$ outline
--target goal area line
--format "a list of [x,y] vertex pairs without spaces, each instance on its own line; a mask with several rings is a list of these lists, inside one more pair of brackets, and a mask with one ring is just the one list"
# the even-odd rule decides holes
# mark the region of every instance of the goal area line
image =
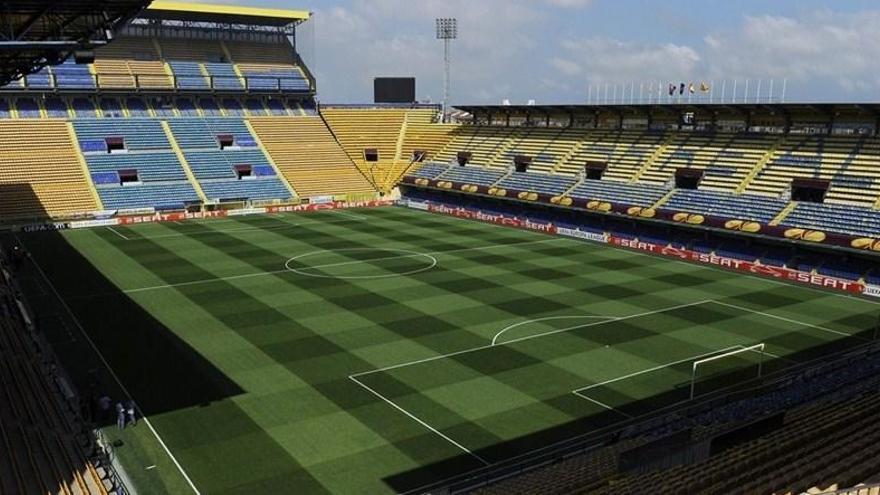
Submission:
[[[769,319],[781,320],[787,323],[840,336],[851,336],[846,333],[729,303],[708,299],[688,303],[680,304],[654,310],[587,323],[572,326],[485,345],[464,349],[453,352],[395,364],[351,374],[347,377],[366,392],[381,400],[455,447],[472,456],[484,464],[490,464],[460,442],[450,437],[384,395],[375,387],[370,387],[362,380],[370,375],[392,371],[412,366],[434,362],[473,352],[486,351],[496,348],[527,341],[540,340],[545,337],[578,329],[617,323],[628,320],[706,304],[717,304]],[[616,382],[681,364],[726,353],[756,352],[753,348],[757,343],[752,341],[703,353],[656,366],[577,389],[570,392],[582,399],[594,403],[627,419],[633,419],[637,417],[590,396],[589,390]],[[762,349],[757,351],[768,358],[791,360]]]
[[[573,390],[572,393],[580,398],[601,406],[606,409],[631,419],[639,417],[621,410],[597,399],[589,394],[588,391],[633,378],[673,367],[681,364],[692,363],[690,382],[690,395],[687,399],[663,406],[664,408],[683,403],[694,399],[694,386],[696,382],[696,369],[699,364],[714,361],[722,358],[750,352],[760,355],[762,364],[765,356],[778,359],[787,359],[775,354],[764,351],[766,343],[759,343],[755,344],[739,344],[666,363]],[[736,385],[732,385],[727,387],[723,387],[717,390],[724,390]]]

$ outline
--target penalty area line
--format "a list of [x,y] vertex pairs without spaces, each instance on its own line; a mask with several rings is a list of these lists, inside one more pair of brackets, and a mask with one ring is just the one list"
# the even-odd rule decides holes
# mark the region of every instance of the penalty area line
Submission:
[[611,406],[590,397],[577,391],[573,391],[572,393],[577,396],[581,398],[594,403],[608,410],[624,416],[632,420],[635,416],[631,415]]
[[348,378],[372,394],[393,407],[421,425],[442,438],[459,449],[465,452],[487,466],[492,464],[469,449],[430,425],[413,414],[407,411],[372,388],[363,383],[354,376],[348,376]]

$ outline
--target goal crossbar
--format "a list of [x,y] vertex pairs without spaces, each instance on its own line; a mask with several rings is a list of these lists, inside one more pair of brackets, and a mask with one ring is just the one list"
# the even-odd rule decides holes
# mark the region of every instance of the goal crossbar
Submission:
[[729,357],[735,355],[750,352],[755,352],[759,353],[760,357],[758,364],[758,377],[762,376],[763,359],[765,354],[765,343],[760,343],[749,346],[740,346],[740,348],[724,352],[717,355],[695,360],[692,365],[692,372],[690,392],[690,400],[694,399],[695,395],[696,379],[697,370],[699,366],[709,362]]

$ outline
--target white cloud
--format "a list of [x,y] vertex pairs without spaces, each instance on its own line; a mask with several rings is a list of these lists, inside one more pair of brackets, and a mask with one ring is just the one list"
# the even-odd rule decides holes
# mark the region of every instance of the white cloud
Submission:
[[641,44],[605,37],[584,38],[563,40],[560,45],[566,58],[556,57],[549,62],[562,76],[574,76],[582,74],[588,83],[597,83],[639,80],[677,79],[694,75],[701,61],[700,55],[691,47],[669,43],[661,44]]
[[543,0],[548,4],[552,6],[560,7],[565,8],[583,8],[589,6],[593,3],[593,0]]
[[733,31],[705,37],[705,57],[709,64],[710,75],[717,78],[785,78],[795,83],[812,88],[821,87],[855,92],[880,89],[880,77],[874,68],[880,56],[880,40],[876,35],[876,27],[880,22],[880,12],[867,11],[854,14],[836,14],[829,12],[818,12],[798,18],[774,16],[747,17],[739,28]]
[[356,101],[371,101],[372,77],[387,75],[413,75],[417,77],[417,91],[419,98],[431,94],[436,102],[440,99],[443,64],[442,43],[435,39],[434,17],[454,16],[458,18],[459,38],[452,42],[453,100],[457,102],[492,101],[515,96],[521,88],[514,84],[524,70],[523,55],[535,47],[540,20],[546,15],[527,0],[430,0],[415,2],[407,0],[356,0],[349,6],[316,11],[317,71],[320,97],[327,102]]

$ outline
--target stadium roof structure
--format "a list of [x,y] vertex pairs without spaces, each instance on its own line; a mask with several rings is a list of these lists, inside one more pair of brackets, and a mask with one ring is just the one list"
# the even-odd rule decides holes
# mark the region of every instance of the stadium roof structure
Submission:
[[222,24],[245,25],[249,24],[267,26],[281,27],[306,21],[310,18],[310,12],[306,10],[294,10],[250,7],[156,0],[138,17],[142,19],[154,19],[190,22],[204,22]]
[[692,112],[707,114],[741,114],[817,115],[832,117],[844,114],[850,115],[857,114],[880,117],[880,103],[739,103],[725,102],[714,103],[713,102],[686,102],[615,104],[569,104],[547,105],[456,105],[456,109],[473,114],[550,115],[610,113],[625,114],[678,114]]
[[99,2],[91,0],[8,0],[0,3],[0,86],[22,76],[36,71],[46,65],[59,63],[68,57],[76,50],[88,50],[106,44],[112,37],[112,33],[139,13],[149,4],[151,0],[106,0]]

